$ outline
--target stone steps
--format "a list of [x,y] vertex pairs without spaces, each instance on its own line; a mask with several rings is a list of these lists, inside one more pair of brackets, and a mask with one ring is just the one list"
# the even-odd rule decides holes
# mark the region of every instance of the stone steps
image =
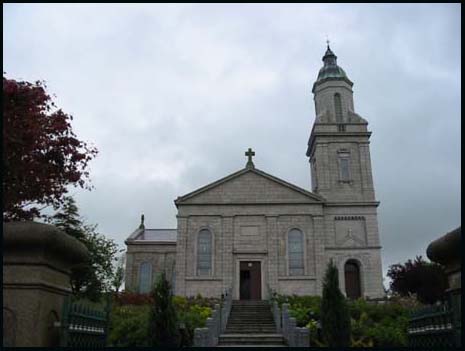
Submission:
[[249,333],[260,334],[272,334],[276,333],[276,328],[252,328],[254,329],[248,328],[229,328],[225,330],[224,334],[245,334]]
[[252,301],[233,301],[232,307],[224,334],[220,335],[218,346],[221,347],[285,347],[284,341],[282,335],[277,333],[273,317],[269,305],[267,301]]
[[282,334],[222,334],[219,338],[219,346],[234,345],[254,345],[277,345],[284,346]]

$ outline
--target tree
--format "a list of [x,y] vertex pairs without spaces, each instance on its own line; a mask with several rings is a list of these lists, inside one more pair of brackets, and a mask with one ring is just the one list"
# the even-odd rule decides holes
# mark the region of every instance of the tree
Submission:
[[390,286],[391,292],[399,294],[401,296],[407,296],[415,294],[420,302],[427,304],[433,304],[444,299],[445,295],[445,291],[448,287],[448,280],[443,267],[439,264],[425,261],[421,256],[417,256],[414,261],[409,260],[403,264],[395,264],[390,266],[387,275],[391,279]]
[[87,189],[91,188],[87,182],[89,175],[87,168],[89,162],[97,153],[97,148],[89,147],[85,142],[78,140],[72,130],[70,123],[73,117],[57,108],[50,96],[45,92],[46,87],[45,83],[40,81],[33,83],[3,78],[3,203],[4,207],[3,217],[5,221],[25,219],[29,220],[40,216],[40,209],[37,205],[53,206],[56,210],[63,202],[63,197],[67,190],[67,186],[72,184]]
[[149,324],[150,346],[163,347],[176,347],[178,339],[177,326],[176,327],[177,321],[176,313],[172,299],[171,285],[166,278],[165,272],[162,272],[157,279],[155,286],[151,293],[154,301],[151,308],[150,315]]
[[329,347],[348,347],[350,344],[350,338],[351,332],[350,325],[350,315],[348,306],[345,298],[339,288],[338,271],[332,260],[328,264],[326,271],[323,284],[323,292],[321,308],[321,321],[323,338]]
[[104,235],[100,234],[96,231],[97,226],[84,224],[79,215],[75,201],[72,197],[64,196],[64,203],[59,211],[52,216],[51,223],[69,235],[74,237],[82,242],[88,248],[90,255],[89,260],[78,265],[72,268],[71,273],[71,284],[73,293],[78,296],[86,297],[94,301],[98,300],[103,292],[108,292],[112,291],[115,278],[118,273],[117,268],[114,264],[116,260],[115,256],[118,251],[118,245],[111,239],[107,239]]
[[114,292],[118,293],[120,288],[124,281],[125,265],[125,254],[123,253],[117,260],[115,267],[115,272],[112,281],[112,287]]

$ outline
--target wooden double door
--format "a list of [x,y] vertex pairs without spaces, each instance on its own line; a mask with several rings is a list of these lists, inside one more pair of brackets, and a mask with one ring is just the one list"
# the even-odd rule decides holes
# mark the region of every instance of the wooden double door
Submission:
[[240,300],[261,300],[261,262],[259,261],[240,261],[240,290]]

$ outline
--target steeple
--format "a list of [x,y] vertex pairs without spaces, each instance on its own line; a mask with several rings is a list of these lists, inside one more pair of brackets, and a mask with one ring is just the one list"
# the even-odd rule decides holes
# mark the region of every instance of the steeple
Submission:
[[315,93],[315,90],[319,84],[323,83],[329,80],[341,80],[347,82],[351,87],[353,84],[347,76],[345,72],[341,67],[337,65],[337,57],[331,49],[329,45],[329,40],[327,43],[327,49],[322,59],[323,63],[324,63],[323,67],[319,71],[317,79],[313,86],[312,92]]
[[370,133],[367,129],[367,121],[355,113],[352,88],[353,84],[349,79],[344,71],[337,63],[337,57],[331,49],[328,42],[326,51],[322,59],[324,65],[320,70],[317,79],[313,85],[316,118],[311,133],[308,144],[307,153],[311,165],[312,183],[312,190],[323,196],[329,201],[374,201],[374,192],[368,148]]
[[329,40],[327,43],[327,49],[322,59],[324,63],[325,68],[326,67],[330,65],[335,66],[337,66],[337,57],[332,51],[330,48],[329,44]]

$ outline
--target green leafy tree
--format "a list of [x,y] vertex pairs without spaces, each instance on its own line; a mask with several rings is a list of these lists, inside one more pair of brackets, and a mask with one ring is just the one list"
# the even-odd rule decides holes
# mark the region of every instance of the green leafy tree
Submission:
[[64,199],[64,203],[60,210],[52,216],[50,222],[57,227],[69,235],[74,237],[83,243],[89,251],[90,255],[88,260],[72,268],[71,275],[71,285],[73,294],[91,299],[91,300],[96,301],[100,299],[102,293],[112,291],[116,274],[120,274],[114,264],[118,250],[117,244],[112,240],[97,232],[97,225],[89,225],[84,223],[79,215],[78,208],[75,201],[72,197],[66,196]]
[[323,292],[321,308],[321,321],[323,338],[329,347],[348,347],[350,344],[351,329],[350,314],[346,299],[339,289],[338,271],[332,260],[328,264],[326,271],[323,284]]
[[170,284],[166,278],[165,271],[159,275],[154,288],[151,293],[154,301],[150,312],[149,325],[150,346],[161,347],[178,347],[177,318],[173,302],[171,288]]
[[114,275],[111,283],[114,292],[118,293],[120,288],[122,285],[124,281],[125,265],[125,256],[123,253],[117,260],[115,267]]

